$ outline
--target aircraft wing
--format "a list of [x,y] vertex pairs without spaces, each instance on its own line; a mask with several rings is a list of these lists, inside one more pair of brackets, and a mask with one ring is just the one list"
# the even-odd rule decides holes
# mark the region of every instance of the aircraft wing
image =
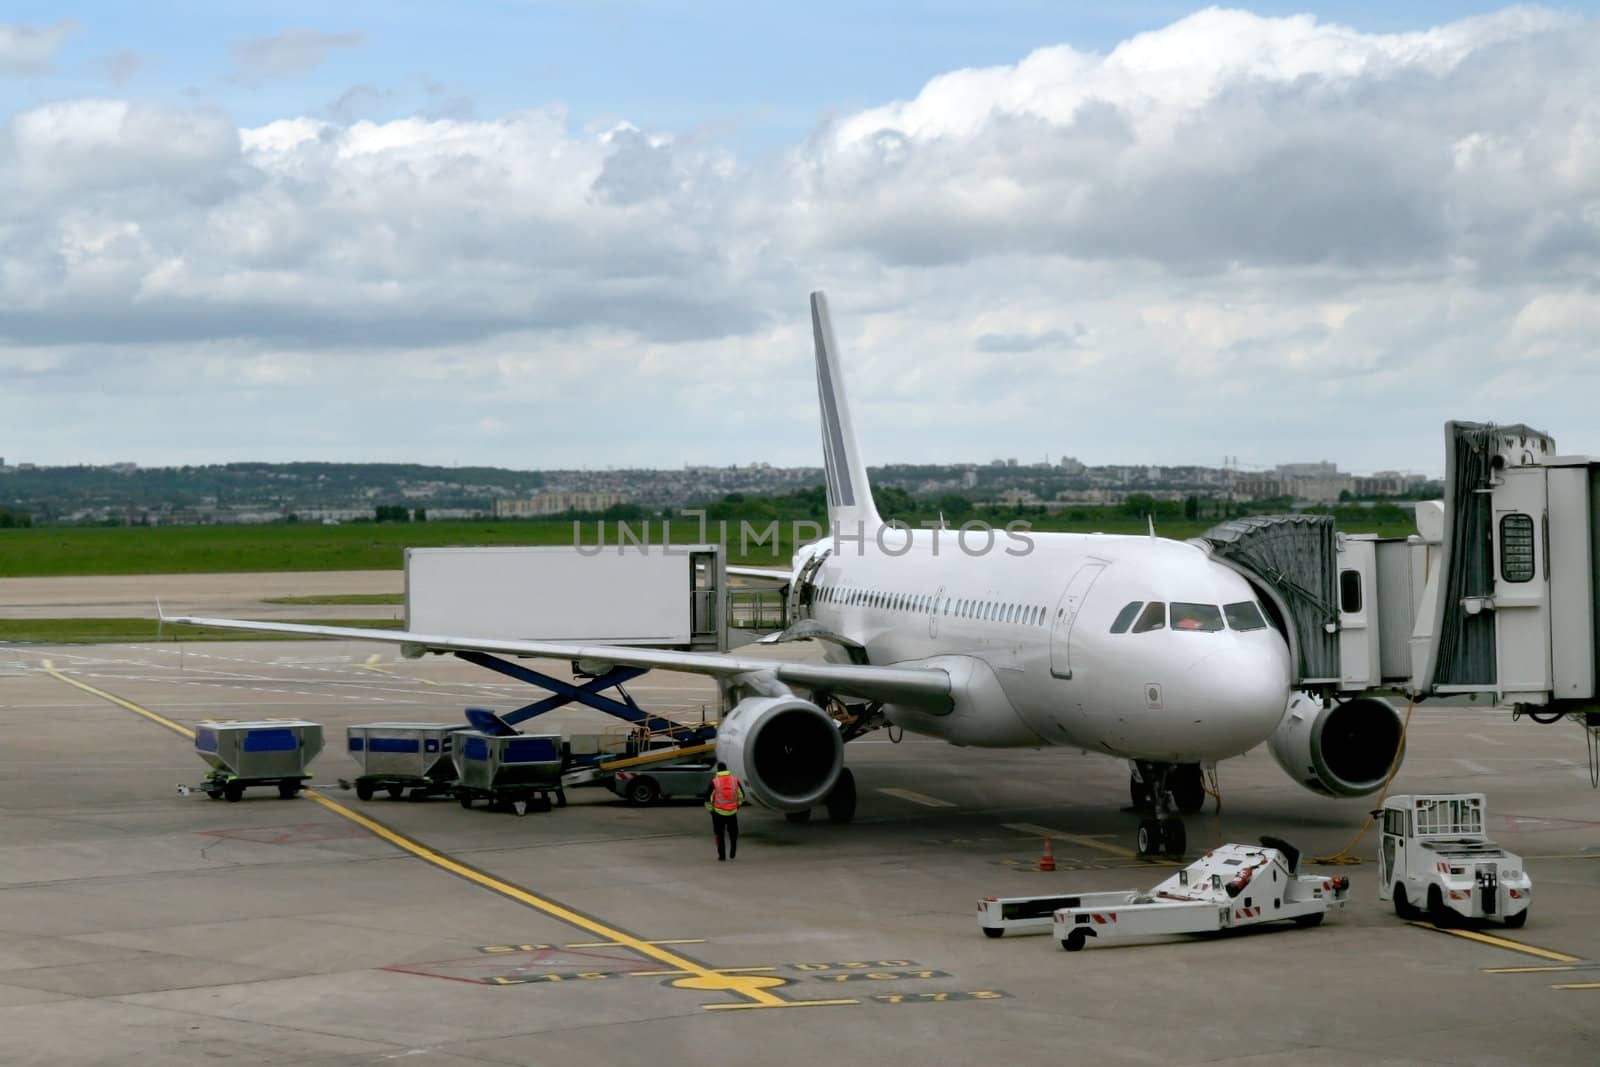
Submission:
[[768,568],[730,565],[725,567],[726,575],[750,579],[762,579],[780,582],[788,582],[792,576],[789,570],[781,568]]
[[475,651],[500,655],[571,660],[595,664],[638,667],[729,678],[744,674],[765,674],[780,681],[870,700],[922,707],[936,712],[950,710],[950,676],[942,669],[800,662],[714,653],[702,653],[551,641],[494,639],[413,633],[408,631],[200,617],[162,615],[165,622],[203,627],[370,641],[401,645],[403,654],[412,658],[428,652]]

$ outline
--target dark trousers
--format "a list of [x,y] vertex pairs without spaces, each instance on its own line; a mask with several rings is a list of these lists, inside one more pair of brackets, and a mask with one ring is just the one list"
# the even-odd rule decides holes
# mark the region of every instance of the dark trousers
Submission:
[[713,811],[712,816],[713,829],[719,861],[725,858],[725,834],[727,843],[726,856],[730,858],[736,857],[738,835],[739,831],[737,814],[723,814]]

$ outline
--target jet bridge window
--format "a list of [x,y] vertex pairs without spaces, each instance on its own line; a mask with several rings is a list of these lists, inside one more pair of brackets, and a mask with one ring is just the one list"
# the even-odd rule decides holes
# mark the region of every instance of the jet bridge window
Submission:
[[1360,573],[1355,570],[1343,570],[1340,574],[1340,611],[1347,614],[1358,614],[1362,609],[1362,586]]
[[1222,607],[1229,628],[1236,631],[1252,631],[1266,628],[1267,624],[1258,606],[1252,601],[1229,603]]
[[1161,602],[1150,602],[1146,607],[1131,631],[1137,634],[1165,628],[1166,622],[1166,605]]
[[1171,628],[1175,630],[1206,632],[1215,632],[1223,629],[1223,618],[1220,609],[1214,605],[1182,602],[1171,602]]
[[1144,606],[1144,602],[1136,600],[1128,604],[1119,612],[1111,626],[1110,633],[1119,634],[1126,632],[1132,624],[1140,609]]
[[1524,583],[1532,580],[1535,574],[1534,524],[1530,515],[1518,513],[1504,515],[1500,522],[1500,534],[1499,541],[1501,578],[1508,583]]

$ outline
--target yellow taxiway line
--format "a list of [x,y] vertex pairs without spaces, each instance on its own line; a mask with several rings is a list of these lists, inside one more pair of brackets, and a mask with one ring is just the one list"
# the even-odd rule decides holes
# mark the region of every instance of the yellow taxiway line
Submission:
[[1447,934],[1504,949],[1560,963],[1581,963],[1583,958],[1552,950],[1473,930],[1445,927],[1441,927],[1429,922],[1418,921],[1411,924],[1421,928]]
[[[789,1001],[770,993],[770,988],[784,984],[783,978],[743,973],[727,973],[676,954],[648,940],[640,938],[453,859],[308,788],[307,798],[411,855],[431,865],[586,932],[654,960],[686,976],[672,982],[675,987],[702,992],[726,992],[745,999],[742,1003],[703,1004],[706,1010],[807,1007],[858,1004],[857,1000]],[[50,660],[44,660],[44,670],[54,678],[136,714],[191,740],[196,736],[194,730],[122,698],[59,672]]]

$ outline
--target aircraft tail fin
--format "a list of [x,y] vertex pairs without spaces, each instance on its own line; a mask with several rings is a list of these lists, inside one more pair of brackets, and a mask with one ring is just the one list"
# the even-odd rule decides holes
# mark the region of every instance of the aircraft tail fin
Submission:
[[854,527],[857,522],[865,523],[870,537],[880,522],[854,432],[825,294],[817,290],[810,298],[815,347],[817,380],[822,421],[824,466],[830,522]]

